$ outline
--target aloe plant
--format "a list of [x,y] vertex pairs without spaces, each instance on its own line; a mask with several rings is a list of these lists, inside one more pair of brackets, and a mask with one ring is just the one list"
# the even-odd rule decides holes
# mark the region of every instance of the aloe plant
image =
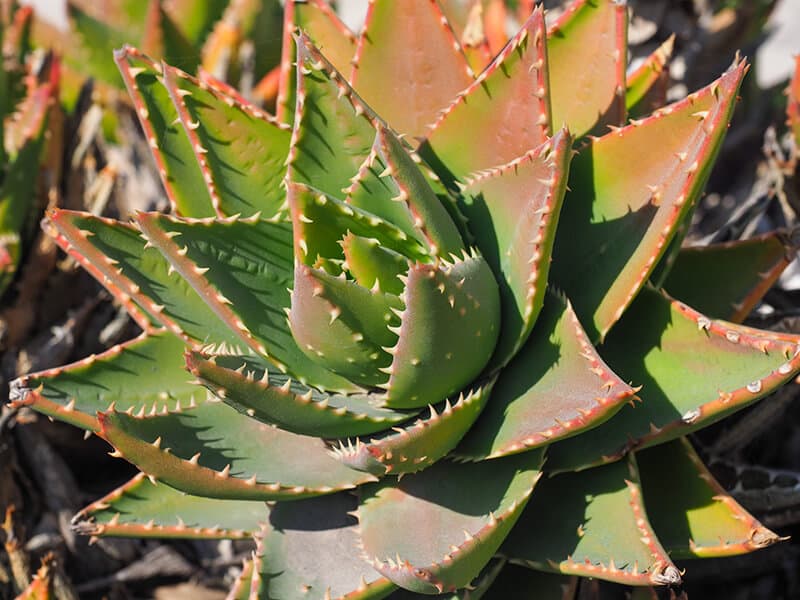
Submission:
[[[105,285],[143,330],[140,337],[78,363],[23,377],[12,384],[12,401],[102,436],[142,474],[79,513],[75,528],[89,535],[231,538],[255,537],[259,544],[229,597],[290,598],[474,597],[511,590],[561,598],[563,576],[585,576],[642,586],[680,583],[673,559],[731,555],[761,548],[779,539],[740,507],[712,478],[684,436],[758,400],[800,373],[799,336],[738,325],[796,249],[784,235],[699,250],[680,250],[680,243],[729,122],[747,63],[739,58],[712,84],[639,120],[628,119],[628,108],[650,98],[668,48],[651,58],[648,69],[627,75],[626,9],[621,2],[578,0],[548,29],[538,7],[494,58],[467,55],[446,15],[451,3],[372,1],[362,33],[354,36],[322,0],[287,3],[277,115],[266,114],[218,82],[200,80],[127,47],[115,54],[176,214],[140,213],[129,224],[66,210],[51,211],[45,225],[61,247]],[[693,292],[694,308],[672,297]],[[474,39],[480,39],[483,21],[473,17]]]
[[59,62],[50,57],[37,68],[28,63],[29,42],[28,37],[31,15],[31,8],[17,9],[9,2],[0,19],[0,44],[5,58],[0,68],[0,180],[0,296],[4,293],[14,279],[27,243],[31,238],[37,216],[43,208],[37,198],[41,182],[40,169],[43,158],[49,116],[58,98]]

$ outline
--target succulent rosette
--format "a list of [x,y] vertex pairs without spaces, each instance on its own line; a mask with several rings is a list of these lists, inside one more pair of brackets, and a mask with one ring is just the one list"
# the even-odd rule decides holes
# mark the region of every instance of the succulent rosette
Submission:
[[625,5],[611,0],[577,1],[548,28],[538,7],[504,46],[492,47],[505,33],[456,2],[374,0],[360,35],[349,32],[325,2],[288,2],[277,114],[269,115],[211,76],[199,80],[128,47],[116,54],[175,214],[141,213],[127,223],[66,211],[52,212],[46,224],[59,244],[124,304],[143,332],[139,338],[72,365],[24,377],[13,385],[13,401],[97,433],[143,473],[77,515],[76,528],[91,535],[222,538],[255,536],[258,544],[230,598],[401,598],[424,594],[477,598],[487,591],[563,598],[565,576],[589,576],[635,585],[678,584],[681,576],[672,559],[745,553],[778,540],[715,483],[684,436],[757,400],[798,374],[798,337],[739,326],[796,250],[783,232],[726,245],[681,250],[681,242],[730,119],[746,64],[739,59],[712,84],[641,119],[641,112],[661,103],[667,45],[628,74]]

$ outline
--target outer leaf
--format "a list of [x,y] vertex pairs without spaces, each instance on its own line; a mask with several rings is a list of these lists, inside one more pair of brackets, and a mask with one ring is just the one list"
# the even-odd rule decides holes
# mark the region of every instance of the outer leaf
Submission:
[[547,46],[550,68],[549,76],[553,126],[560,127],[566,124],[575,136],[579,137],[602,125],[621,125],[625,120],[625,72],[627,61],[627,9],[623,3],[612,0],[578,0],[571,4],[558,20],[549,28]]
[[746,240],[722,243],[709,246],[682,248],[678,254],[663,286],[672,295],[710,316],[735,322],[742,322],[760,301],[795,257],[798,249],[797,233],[781,231],[769,233]]
[[517,525],[499,551],[513,562],[540,569],[591,577],[632,585],[653,585],[676,584],[680,582],[680,574],[658,541],[647,519],[635,464],[631,459],[580,473],[568,473],[549,478],[541,482]]
[[220,351],[234,349],[242,355],[244,345],[231,329],[212,311],[191,287],[171,268],[169,263],[156,248],[148,247],[138,229],[120,222],[71,211],[55,210],[48,214],[48,223],[52,224],[51,233],[59,245],[122,302],[144,329],[150,327],[148,318],[137,313],[139,306],[149,317],[183,338],[195,348],[211,345]]
[[704,184],[727,127],[737,90],[747,67],[738,60],[720,79],[684,100],[669,106],[647,118],[592,141],[571,164],[569,188],[573,191],[565,205],[554,252],[553,279],[565,290],[591,337],[602,339],[637,294],[675,234],[676,228],[690,212]]
[[666,66],[671,57],[674,45],[674,35],[672,35],[646,58],[636,69],[627,76],[625,99],[626,108],[629,115],[634,118],[639,118],[650,113],[666,104],[667,89],[669,82],[669,73]]
[[[250,417],[295,433],[327,438],[347,437],[374,433],[399,424],[413,417],[414,413],[396,411],[380,407],[382,396],[378,394],[356,394],[350,395],[330,394],[304,386],[279,373],[265,371],[262,367],[254,369],[245,359],[230,357],[220,357],[215,360],[208,360],[198,353],[188,353],[186,360],[187,366],[192,374],[199,378],[213,392],[231,406]],[[224,367],[225,362],[235,368],[244,367],[244,372]]]
[[[354,487],[375,478],[346,467],[328,454],[327,446],[320,439],[293,434],[252,419],[221,402],[208,401],[193,408],[158,416],[140,417],[114,412],[99,415],[102,436],[117,449],[118,454],[132,462],[148,475],[190,494],[215,498],[241,500],[288,500],[329,493]],[[237,440],[232,448],[230,440]]]
[[328,60],[334,65],[337,70],[346,73],[349,69],[349,62],[354,55],[356,47],[356,37],[342,22],[330,5],[322,0],[309,0],[305,1],[287,0],[284,11],[285,19],[283,30],[282,57],[280,70],[276,117],[279,121],[289,123],[293,120],[296,98],[296,84],[297,78],[295,64],[297,52],[293,36],[296,29],[303,31],[316,47],[320,48]]
[[473,75],[454,35],[435,1],[399,2],[395,0],[374,0],[369,6],[364,28],[360,36],[350,82],[368,104],[372,107],[399,132],[413,136],[425,136],[428,126],[436,120],[439,111],[446,107],[454,97],[472,82]]
[[465,586],[475,577],[489,560],[516,522],[540,475],[542,453],[536,451],[492,461],[456,465],[441,461],[422,472],[405,476],[395,484],[387,481],[361,487],[362,500],[358,511],[363,548],[377,570],[402,587],[426,594],[449,591]]
[[[550,110],[544,17],[543,10],[538,8],[523,27],[495,59],[466,90],[460,93],[448,108],[438,117],[420,150],[421,154],[432,164],[439,164],[457,180],[463,181],[465,177],[479,170],[510,162],[544,143],[551,132]],[[464,152],[464,131],[469,131],[470,151]]]
[[479,173],[467,179],[461,193],[460,208],[468,218],[478,246],[492,268],[500,287],[503,316],[498,347],[492,361],[493,366],[502,366],[524,345],[543,305],[553,246],[564,196],[571,150],[571,139],[563,129],[554,138],[503,166]]
[[431,466],[450,452],[469,429],[488,401],[494,381],[492,380],[479,387],[475,386],[466,393],[462,392],[452,405],[449,399],[440,407],[441,412],[437,413],[434,407],[430,406],[430,418],[420,418],[408,425],[393,428],[392,432],[370,439],[352,441],[340,442],[336,451],[337,457],[350,467],[380,476],[390,473],[399,474],[415,472]]
[[618,458],[628,449],[652,445],[687,434],[710,424],[755,401],[793,378],[800,370],[799,336],[763,331],[709,319],[683,304],[672,300],[648,288],[643,291],[601,348],[601,354],[624,379],[641,385],[641,404],[624,407],[611,421],[578,437],[552,446],[547,465],[554,470],[569,470]]
[[73,526],[79,533],[96,536],[220,539],[233,538],[247,538],[260,529],[259,523],[267,519],[268,511],[265,503],[256,501],[222,500],[189,495],[163,484],[154,484],[142,472],[129,481],[79,512],[73,519]]
[[291,373],[303,382],[329,389],[355,391],[352,384],[311,361],[298,347],[292,336],[282,308],[288,308],[292,264],[291,233],[286,224],[259,220],[193,221],[176,219],[155,213],[138,215],[138,222],[151,244],[157,247],[173,267],[238,338],[240,342],[285,371],[291,366]]
[[635,391],[609,369],[591,345],[569,304],[555,294],[550,294],[532,335],[520,353],[500,374],[491,401],[455,451],[458,457],[471,460],[496,457],[526,451],[581,432],[609,419]]
[[636,460],[641,473],[642,486],[651,522],[660,540],[673,558],[715,557],[740,554],[759,549],[779,541],[779,537],[764,527],[734,500],[711,475],[686,439],[681,439],[636,453]]
[[154,414],[178,407],[187,407],[203,400],[206,394],[202,388],[191,382],[180,356],[185,348],[183,341],[171,333],[163,330],[144,334],[133,340],[116,346],[97,356],[92,356],[67,366],[28,375],[13,381],[10,387],[10,400],[17,406],[28,405],[47,415],[91,431],[99,431],[100,426],[96,418],[96,413],[115,409]]
[[207,217],[215,214],[208,185],[193,152],[192,145],[179,121],[178,114],[166,88],[161,84],[162,68],[135,48],[127,46],[114,52],[114,58],[136,109],[144,134],[147,139],[168,198],[177,214],[190,217]]
[[248,217],[258,213],[266,219],[275,216],[286,210],[284,189],[280,186],[285,173],[284,163],[289,146],[290,132],[287,127],[279,125],[270,115],[250,104],[243,104],[235,97],[224,95],[217,89],[206,86],[182,71],[163,65],[164,83],[176,108],[187,137],[190,141],[210,192],[212,204],[220,215],[240,215]]
[[378,600],[387,596],[395,587],[390,581],[374,571],[371,566],[360,557],[357,522],[352,515],[356,505],[353,497],[348,494],[337,494],[330,496],[274,505],[270,511],[269,521],[262,531],[258,544],[256,563],[258,572],[251,593],[256,593],[258,598],[294,598],[301,594],[304,599],[319,600],[334,598],[350,600]]

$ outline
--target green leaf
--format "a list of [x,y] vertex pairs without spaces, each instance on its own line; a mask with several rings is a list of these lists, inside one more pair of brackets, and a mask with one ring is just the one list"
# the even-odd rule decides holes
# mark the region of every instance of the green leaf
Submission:
[[132,479],[82,510],[72,519],[73,527],[83,535],[103,536],[215,539],[247,538],[260,529],[260,524],[269,516],[265,502],[255,501],[223,500],[195,496],[181,492],[164,484],[154,484],[141,472]]
[[406,308],[400,313],[397,345],[387,351],[394,356],[387,371],[390,380],[384,387],[386,391],[386,405],[395,408],[413,408],[437,403],[462,389],[480,374],[492,355],[496,344],[500,328],[500,302],[496,282],[487,263],[477,254],[465,255],[455,259],[453,263],[440,262],[434,265],[415,264],[410,267],[402,300]]
[[645,288],[600,349],[601,355],[622,378],[642,387],[638,394],[642,401],[634,406],[625,406],[608,422],[575,438],[552,445],[548,455],[548,467],[556,471],[570,470],[619,458],[628,449],[649,446],[675,438],[709,425],[755,401],[792,379],[800,370],[799,336],[758,330],[707,318],[680,302],[672,300],[649,288]]
[[551,255],[565,191],[571,150],[571,138],[563,129],[546,143],[505,165],[476,175],[467,179],[460,195],[459,206],[468,219],[477,245],[491,267],[499,284],[503,316],[498,347],[492,360],[493,366],[504,366],[527,340],[543,304],[550,266]]
[[[504,560],[499,558],[492,559],[473,581],[466,587],[455,591],[432,596],[427,594],[416,593],[400,588],[388,596],[388,600],[421,600],[426,598],[433,600],[479,600],[487,594],[498,576],[508,568]],[[525,570],[530,574],[530,570]],[[513,594],[508,596],[513,597]]]
[[625,121],[625,71],[627,63],[627,7],[613,0],[576,0],[548,30],[547,50],[549,66],[549,82],[553,127],[562,127],[565,123],[576,138],[607,124],[620,125]]
[[642,487],[651,522],[661,542],[673,558],[691,558],[729,556],[750,552],[777,542],[780,538],[762,525],[734,500],[711,475],[685,437],[662,445],[637,452],[636,459],[641,475]]
[[210,192],[212,204],[220,215],[226,216],[237,215],[248,217],[258,213],[264,218],[271,218],[286,212],[285,193],[281,184],[286,173],[284,163],[288,150],[291,133],[287,127],[279,124],[270,115],[252,105],[240,102],[236,96],[224,95],[218,89],[203,85],[191,76],[175,68],[163,65],[164,84],[176,109]]
[[357,173],[373,144],[377,117],[350,88],[345,79],[312,44],[307,35],[300,33],[296,39],[297,51],[297,63],[303,67],[298,70],[297,103],[289,157],[289,181],[306,184],[335,198],[343,198],[343,189],[351,184],[350,178]]
[[339,446],[334,448],[337,457],[350,467],[382,476],[389,473],[396,474],[412,473],[429,467],[449,453],[469,429],[485,406],[491,393],[494,381],[464,391],[451,403],[449,399],[438,406],[440,413],[431,405],[429,418],[422,417],[409,424],[391,428],[393,431],[367,439],[340,441]]
[[513,562],[539,569],[607,580],[630,585],[659,585],[680,583],[680,574],[658,541],[647,519],[635,464],[631,459],[579,473],[565,473],[541,481],[514,529],[499,551]]
[[135,339],[116,346],[97,356],[91,356],[70,365],[24,376],[11,383],[10,399],[17,405],[28,405],[47,415],[91,431],[100,431],[96,413],[115,410],[154,414],[179,407],[187,407],[205,399],[206,393],[200,386],[190,382],[191,378],[185,369],[182,357],[185,346],[182,340],[170,332],[162,330],[145,333]]
[[527,343],[516,357],[500,374],[490,402],[454,452],[459,458],[473,460],[492,458],[525,451],[580,433],[610,418],[635,391],[610,370],[590,344],[573,311],[565,300],[551,293]]
[[361,487],[361,503],[358,511],[363,549],[377,570],[403,588],[424,594],[450,592],[469,584],[488,562],[517,520],[539,478],[543,455],[542,451],[534,451],[510,457],[477,463],[457,464],[441,461],[421,472],[408,475],[397,481],[390,479]]
[[257,598],[297,598],[299,593],[307,600],[326,600],[332,598],[344,598],[356,600],[381,600],[397,587],[378,573],[360,557],[359,526],[352,513],[356,507],[355,499],[349,494],[334,495],[288,503],[284,502],[274,505],[270,510],[269,520],[259,537],[256,555],[257,585],[251,592],[257,592]]
[[[676,229],[691,211],[702,189],[729,122],[739,84],[746,70],[745,62],[738,61],[719,79],[705,88],[645,119],[591,141],[571,163],[568,188],[572,190],[564,204],[555,245],[552,279],[566,292],[592,339],[602,339],[640,290],[675,234]],[[620,169],[627,169],[627,176],[620,178]],[[628,168],[635,164],[635,172]]]
[[329,4],[322,0],[287,0],[285,8],[285,22],[283,30],[283,41],[276,115],[279,122],[292,123],[295,110],[297,76],[295,65],[297,52],[293,36],[296,28],[304,32],[312,43],[319,49],[338,71],[347,73],[356,47],[356,37],[342,22]]
[[[552,132],[543,10],[537,9],[495,59],[464,92],[460,93],[438,118],[420,149],[422,156],[432,164],[441,166],[454,179],[460,181],[479,170],[507,163],[542,145]],[[465,131],[469,131],[470,151],[464,152]]]
[[398,132],[417,137],[426,135],[428,126],[435,121],[440,111],[448,106],[454,97],[473,82],[473,74],[452,31],[444,19],[438,4],[434,2],[398,2],[394,0],[377,0],[369,5],[365,25],[359,39],[350,82],[362,98]]
[[383,348],[392,348],[397,342],[397,335],[388,328],[399,323],[392,311],[402,307],[402,303],[397,296],[365,288],[350,280],[334,276],[320,269],[314,269],[298,263],[296,267],[288,318],[294,340],[310,359],[355,383],[364,386],[378,386],[386,383],[388,378],[383,370],[391,364],[392,356]]
[[144,134],[147,139],[168,198],[176,214],[191,217],[207,217],[215,215],[215,209],[212,203],[208,185],[193,152],[191,143],[179,121],[177,110],[173,104],[167,90],[161,83],[162,67],[134,48],[126,46],[121,50],[115,50],[114,58],[133,102]]
[[721,243],[708,246],[682,248],[678,254],[664,283],[664,287],[669,293],[709,316],[741,323],[760,301],[795,257],[798,249],[797,233],[789,231],[776,231],[745,240]]
[[349,489],[375,478],[348,468],[329,455],[328,448],[321,439],[293,434],[250,418],[219,401],[207,401],[195,407],[153,416],[139,417],[117,412],[102,413],[98,416],[101,426],[100,435],[116,448],[117,453],[134,464],[149,476],[190,494],[213,498],[240,500],[291,500]]
[[374,433],[402,423],[413,417],[414,412],[401,412],[381,407],[382,394],[331,394],[305,386],[279,373],[270,372],[239,357],[219,357],[209,360],[197,353],[188,353],[186,361],[190,372],[201,380],[212,392],[234,408],[250,417],[295,433],[326,438],[349,437]]
[[[240,354],[244,353],[242,341],[206,304],[188,283],[170,267],[169,263],[156,248],[148,246],[138,229],[121,222],[72,211],[57,210],[49,213],[49,223],[53,226],[57,243],[101,283],[133,313],[137,305],[155,321],[181,337],[196,348],[212,345],[219,350],[234,350]],[[141,325],[147,329],[148,324],[146,319]]]
[[156,246],[170,264],[238,338],[239,342],[304,382],[327,389],[355,391],[355,386],[312,361],[300,350],[291,333],[283,309],[288,308],[293,265],[291,230],[288,223],[264,221],[257,218],[195,221],[177,219],[156,213],[140,213],[137,222],[152,245]]

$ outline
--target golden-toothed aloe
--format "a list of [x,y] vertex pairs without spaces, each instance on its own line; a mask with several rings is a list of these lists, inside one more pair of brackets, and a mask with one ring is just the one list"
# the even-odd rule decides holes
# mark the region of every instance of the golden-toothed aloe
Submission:
[[0,18],[0,45],[3,49],[4,60],[0,67],[0,296],[4,293],[13,280],[28,242],[43,208],[39,199],[42,180],[40,169],[43,158],[49,115],[58,99],[59,65],[57,58],[48,57],[37,67],[27,64],[29,47],[28,34],[32,12],[30,8],[13,9],[11,2]]
[[[627,111],[653,101],[666,47],[642,69],[627,76],[626,7],[612,0],[577,1],[548,29],[538,8],[493,59],[466,46],[447,18],[452,2],[376,0],[370,4],[364,31],[354,36],[322,0],[287,2],[277,115],[267,114],[215,81],[199,80],[128,47],[115,56],[141,121],[175,214],[140,213],[129,224],[64,210],[51,212],[45,225],[62,247],[104,284],[142,328],[141,337],[78,363],[21,378],[12,385],[12,400],[102,436],[143,474],[79,513],[75,527],[90,535],[257,538],[258,547],[231,593],[232,598],[404,598],[433,593],[463,598],[524,589],[537,597],[561,597],[562,576],[591,576],[637,586],[680,582],[673,559],[745,553],[778,540],[714,483],[684,436],[756,401],[800,373],[799,337],[737,325],[795,249],[785,235],[696,251],[679,251],[680,240],[722,141],[747,64],[740,59],[708,86],[637,121]],[[473,16],[470,27],[478,49],[482,21]],[[672,297],[691,292],[694,308]]]

